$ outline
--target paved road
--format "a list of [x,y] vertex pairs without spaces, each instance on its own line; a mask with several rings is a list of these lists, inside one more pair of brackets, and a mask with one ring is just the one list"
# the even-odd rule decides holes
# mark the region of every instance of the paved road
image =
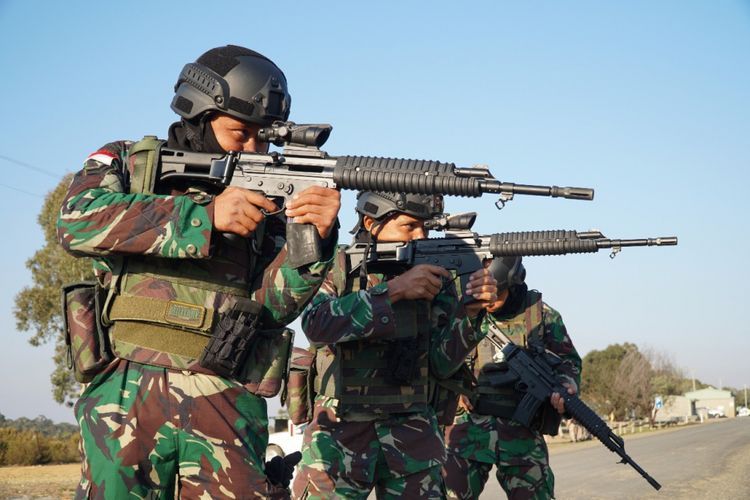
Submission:
[[[575,499],[750,499],[750,418],[725,419],[678,429],[625,437],[626,451],[644,469],[663,485],[658,493],[630,467],[616,463],[616,455],[610,452],[596,440],[587,442],[552,447],[551,462],[556,478],[556,492],[558,500]],[[494,479],[494,470],[480,500],[506,498]]]

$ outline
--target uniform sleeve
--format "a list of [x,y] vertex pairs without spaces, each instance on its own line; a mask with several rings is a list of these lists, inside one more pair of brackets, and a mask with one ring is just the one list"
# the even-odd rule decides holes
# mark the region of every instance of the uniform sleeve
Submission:
[[458,370],[480,341],[485,337],[486,333],[480,331],[479,326],[483,321],[484,313],[480,313],[474,320],[468,318],[457,294],[455,286],[453,282],[446,287],[433,299],[431,313],[431,321],[432,325],[430,349],[430,370],[433,375],[441,379],[448,378]]
[[321,286],[332,265],[336,253],[337,229],[323,242],[323,253],[321,261],[295,269],[288,265],[285,232],[285,220],[281,218],[269,218],[266,237],[264,243],[263,258],[259,264],[262,271],[258,286],[254,287],[252,298],[263,305],[263,323],[265,327],[285,326],[295,320],[302,312]]
[[147,255],[174,258],[208,258],[209,254],[213,215],[213,204],[210,197],[202,195],[187,195],[177,196],[128,193],[127,151],[131,143],[125,140],[107,145],[87,158],[83,169],[75,175],[63,201],[57,224],[58,238],[61,244],[67,251],[76,256]]
[[557,368],[559,376],[566,382],[574,384],[577,390],[580,384],[582,361],[569,336],[560,314],[554,309],[550,307],[545,303],[543,307],[544,329],[544,335],[543,339],[545,348],[559,356],[563,361],[561,365]]
[[[387,283],[381,283],[369,289],[347,294],[340,297],[334,274],[341,267],[337,267],[329,271],[317,293],[302,315],[302,327],[311,344],[315,346],[320,346],[366,339],[374,340],[392,338],[395,334],[395,320],[393,308],[388,296]],[[343,258],[343,252],[336,258]]]

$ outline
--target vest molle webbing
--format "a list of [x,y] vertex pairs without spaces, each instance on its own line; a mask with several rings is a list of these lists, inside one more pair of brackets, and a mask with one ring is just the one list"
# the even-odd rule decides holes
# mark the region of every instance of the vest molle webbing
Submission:
[[[199,365],[198,361],[214,330],[226,316],[240,312],[258,314],[262,306],[249,297],[254,275],[256,254],[253,250],[253,240],[213,235],[214,245],[211,259],[180,258],[176,259],[136,255],[122,259],[121,271],[114,276],[103,320],[112,325],[110,332],[115,352],[120,358],[172,368],[211,373]],[[273,390],[263,377],[276,377],[280,385],[286,365],[293,333],[285,328],[271,331],[259,331],[253,339],[245,367],[237,379],[256,387],[262,394]],[[129,149],[130,193],[154,194],[157,153],[163,142],[149,135]],[[197,188],[187,190],[195,200],[210,200],[211,196]],[[264,232],[260,229],[255,232],[255,244],[260,243]]]
[[[314,385],[316,393],[337,399],[339,415],[350,413],[384,415],[420,411],[430,402],[431,388],[429,381],[428,356],[430,328],[430,307],[427,301],[400,301],[393,305],[396,324],[396,335],[393,340],[367,340],[347,342],[321,348],[316,351]],[[389,354],[399,347],[399,342],[406,342],[409,349],[414,350],[412,355],[414,377],[407,384],[398,385],[388,380],[392,368],[389,364]],[[359,292],[359,278],[349,278],[345,252],[340,248],[335,260],[332,272],[339,296]]]

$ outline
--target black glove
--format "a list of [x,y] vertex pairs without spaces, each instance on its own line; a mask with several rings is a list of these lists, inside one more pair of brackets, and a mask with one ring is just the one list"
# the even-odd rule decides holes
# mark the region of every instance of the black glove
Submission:
[[265,473],[270,483],[277,486],[288,488],[293,476],[294,467],[301,460],[302,456],[301,452],[297,451],[284,457],[276,456],[265,463]]

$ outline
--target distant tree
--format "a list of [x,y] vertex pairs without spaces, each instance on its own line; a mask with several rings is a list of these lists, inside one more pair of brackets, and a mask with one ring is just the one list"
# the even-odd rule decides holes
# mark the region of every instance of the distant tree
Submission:
[[581,392],[584,399],[601,413],[611,415],[618,419],[625,419],[633,415],[637,417],[651,417],[654,396],[652,382],[654,372],[647,356],[640,352],[636,345],[629,343],[611,345],[601,351],[590,351],[583,360]]
[[51,376],[54,399],[71,407],[79,392],[79,387],[67,365],[68,355],[63,334],[63,321],[61,313],[61,288],[64,284],[94,278],[90,260],[74,258],[65,252],[57,241],[56,230],[57,215],[71,178],[67,176],[45,197],[40,214],[37,220],[44,233],[45,243],[26,263],[26,267],[31,271],[33,284],[21,290],[15,297],[14,313],[18,330],[32,333],[28,343],[38,346],[51,341],[55,342],[55,353],[53,357],[55,368]]
[[741,406],[748,406],[748,396],[750,395],[750,391],[746,386],[741,389],[736,390],[735,395],[735,408],[739,408]]
[[595,408],[599,413],[608,415],[614,412],[617,417],[621,410],[624,415],[625,410],[615,389],[617,371],[622,361],[629,351],[638,349],[634,344],[625,343],[621,345],[617,344],[610,345],[603,350],[595,350],[588,353],[583,359],[581,387],[581,395],[584,400]]
[[746,396],[750,398],[750,389],[743,388],[739,389],[727,386],[725,386],[722,390],[730,391],[734,399],[734,403],[735,411],[738,411],[739,408],[745,406],[747,401]]
[[613,397],[615,402],[614,411],[619,418],[626,418],[633,416],[640,418],[647,417],[652,421],[652,414],[654,398],[652,383],[653,371],[650,360],[634,346],[628,350],[614,373],[613,389],[615,393]]

